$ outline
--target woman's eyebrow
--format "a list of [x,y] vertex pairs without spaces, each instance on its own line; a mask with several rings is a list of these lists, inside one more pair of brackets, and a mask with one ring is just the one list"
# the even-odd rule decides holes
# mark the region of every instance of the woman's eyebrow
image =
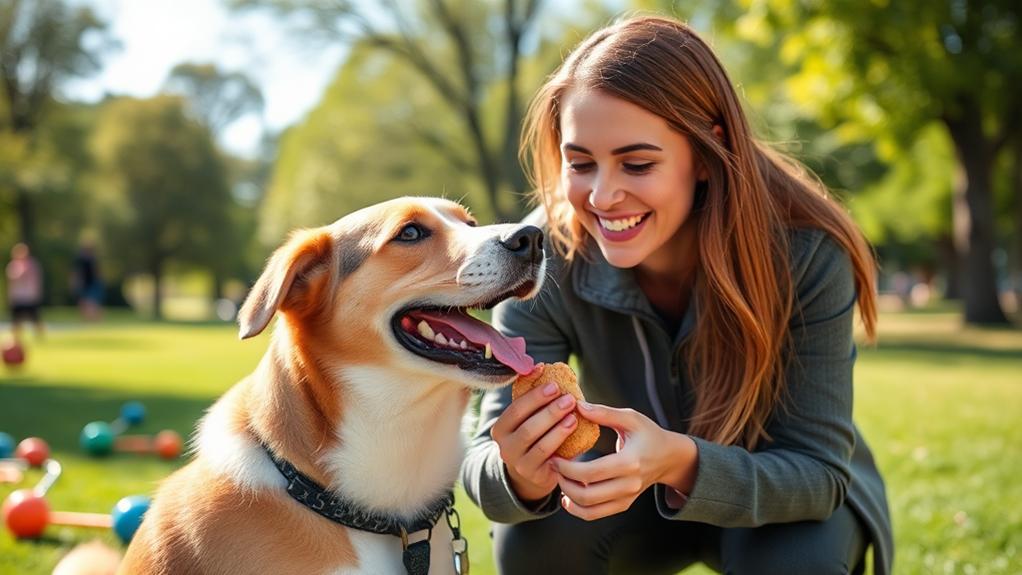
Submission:
[[[662,148],[652,144],[646,143],[637,143],[635,144],[631,144],[617,148],[611,151],[611,155],[618,155],[640,150],[663,151]],[[571,143],[564,143],[562,147],[567,151],[573,151],[590,155],[593,155],[589,150],[581,146]]]

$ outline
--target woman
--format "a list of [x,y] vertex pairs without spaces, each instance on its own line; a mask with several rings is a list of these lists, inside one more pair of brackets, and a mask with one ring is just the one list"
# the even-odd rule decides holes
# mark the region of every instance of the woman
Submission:
[[574,50],[538,93],[529,112],[523,147],[543,210],[538,212],[554,249],[551,275],[538,299],[497,307],[493,321],[504,334],[524,337],[537,362],[565,361],[575,354],[587,403],[578,404],[582,415],[606,428],[598,446],[575,462],[550,456],[576,425],[574,399],[538,387],[512,403],[508,388],[484,396],[479,431],[468,451],[462,478],[469,495],[494,523],[495,556],[501,573],[673,573],[699,560],[725,573],[861,573],[866,547],[873,544],[875,574],[889,573],[893,550],[884,487],[869,451],[852,422],[853,315],[856,302],[868,337],[875,334],[873,262],[868,246],[849,218],[809,173],[754,140],[730,80],[709,47],[684,23],[646,16],[625,21],[594,33]]

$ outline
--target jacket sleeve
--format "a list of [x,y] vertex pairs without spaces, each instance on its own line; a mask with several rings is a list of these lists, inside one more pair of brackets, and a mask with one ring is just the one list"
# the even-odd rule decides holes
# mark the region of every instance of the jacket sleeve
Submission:
[[[503,523],[515,523],[550,515],[559,509],[559,494],[556,490],[545,500],[534,506],[528,506],[516,497],[510,486],[506,468],[500,456],[498,445],[491,439],[490,430],[496,420],[511,401],[511,386],[485,392],[481,402],[478,429],[468,448],[461,472],[462,483],[468,495],[491,521]],[[550,363],[567,360],[570,354],[568,340],[562,328],[555,324],[547,308],[556,297],[552,292],[554,282],[549,281],[536,298],[526,301],[515,300],[503,302],[494,309],[493,326],[507,336],[520,336],[526,338],[528,354],[537,362]]]
[[825,519],[844,502],[850,480],[850,461],[855,442],[852,418],[852,373],[856,354],[852,333],[856,297],[851,259],[837,244],[818,231],[804,251],[809,254],[793,265],[796,300],[790,328],[793,359],[787,369],[783,399],[766,426],[772,440],[750,452],[740,446],[723,446],[696,437],[698,466],[695,483],[686,503],[679,510],[666,506],[663,485],[656,485],[658,510],[666,518],[707,523],[723,527],[752,527],[770,523]]

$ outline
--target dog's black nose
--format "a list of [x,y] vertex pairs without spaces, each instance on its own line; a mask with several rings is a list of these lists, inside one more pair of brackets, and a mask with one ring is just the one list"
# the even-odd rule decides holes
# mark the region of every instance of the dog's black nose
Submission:
[[543,233],[538,227],[530,225],[525,225],[512,232],[509,236],[503,237],[500,243],[517,257],[532,263],[539,263],[543,257]]

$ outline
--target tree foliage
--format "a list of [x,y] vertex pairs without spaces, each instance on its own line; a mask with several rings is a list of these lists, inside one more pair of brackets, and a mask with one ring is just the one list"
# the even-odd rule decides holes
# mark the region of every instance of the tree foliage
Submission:
[[54,99],[55,92],[66,79],[93,74],[99,67],[98,56],[106,46],[105,26],[88,7],[72,7],[60,0],[0,0],[0,128],[0,202],[11,208],[3,210],[15,214],[20,239],[33,243],[36,238],[37,203],[41,194],[54,187],[50,176],[62,174],[60,158],[52,155],[52,150],[40,146],[39,129],[58,106]]
[[760,25],[775,30],[788,30],[781,57],[800,64],[800,73],[790,79],[803,104],[814,109],[817,115],[853,136],[879,137],[881,151],[892,157],[896,148],[910,146],[926,126],[936,122],[944,127],[953,145],[962,176],[953,194],[954,239],[968,281],[962,282],[966,321],[973,323],[1007,323],[999,303],[993,253],[996,246],[993,170],[997,157],[1022,127],[1022,116],[1011,88],[1022,84],[1022,49],[1018,3],[1010,0],[978,2],[930,2],[925,0],[866,3],[843,0],[803,4],[779,0],[755,0],[750,7],[762,6]]
[[226,127],[241,117],[250,113],[261,114],[264,107],[264,99],[261,91],[246,74],[238,71],[231,72],[219,69],[215,64],[185,62],[177,65],[172,69],[164,85],[164,91],[181,95],[186,98],[193,114],[215,135],[220,135]]
[[172,96],[160,96],[144,100],[126,98],[110,101],[104,107],[92,141],[98,169],[95,185],[95,215],[101,226],[104,254],[123,265],[126,272],[146,272],[152,276],[157,287],[154,293],[153,308],[159,318],[161,293],[158,285],[169,261],[209,265],[228,244],[230,198],[225,168],[216,151],[209,130],[188,117],[182,99]]
[[[500,201],[504,192],[525,193],[526,183],[517,160],[517,149],[523,112],[521,80],[522,62],[540,11],[542,0],[426,0],[414,2],[386,1],[372,10],[366,3],[341,0],[322,2],[315,0],[233,0],[236,7],[269,9],[301,22],[325,39],[375,49],[402,63],[415,74],[416,82],[431,87],[437,97],[434,102],[447,110],[442,116],[460,131],[460,146],[452,146],[448,139],[449,128],[434,121],[434,110],[414,118],[407,126],[411,135],[444,158],[452,169],[469,170],[478,178],[490,211],[503,220],[520,215],[520,207]],[[488,129],[487,116],[495,114],[502,118],[493,129]],[[501,96],[499,103],[493,100],[494,93]]]

